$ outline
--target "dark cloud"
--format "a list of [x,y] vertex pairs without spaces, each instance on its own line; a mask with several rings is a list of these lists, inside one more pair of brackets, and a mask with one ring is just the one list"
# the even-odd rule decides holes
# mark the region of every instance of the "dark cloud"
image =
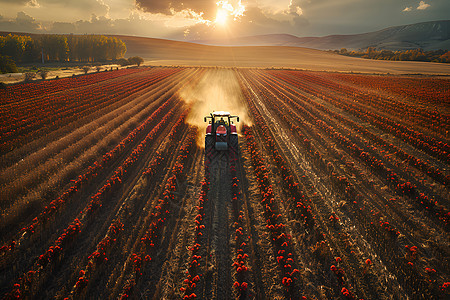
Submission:
[[216,4],[217,0],[136,0],[137,7],[146,12],[155,13],[159,13],[169,15],[173,15],[172,11],[177,12],[181,11],[185,9],[189,9],[198,13],[204,12],[204,18],[211,18],[216,15],[217,8]]
[[23,12],[18,12],[16,18],[12,20],[4,20],[2,17],[0,20],[0,30],[4,31],[21,32],[37,33],[42,31],[41,26],[35,19]]

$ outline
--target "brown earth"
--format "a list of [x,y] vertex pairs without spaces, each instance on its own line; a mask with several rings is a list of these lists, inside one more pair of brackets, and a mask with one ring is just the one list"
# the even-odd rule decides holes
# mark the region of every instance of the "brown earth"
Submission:
[[[94,81],[103,74],[90,74],[91,84],[71,79],[72,84],[65,90],[33,90],[33,85],[14,86],[22,90],[11,93],[0,91],[8,103],[2,106],[25,112],[30,105],[43,111],[52,103],[57,109],[56,118],[31,118],[29,113],[17,117],[30,123],[30,140],[1,155],[0,186],[12,196],[1,202],[0,296],[9,299],[17,295],[27,299],[118,299],[290,299],[444,299],[450,292],[443,287],[449,278],[448,219],[449,202],[448,175],[448,113],[436,109],[436,102],[445,105],[450,80],[401,76],[368,76],[318,72],[209,68],[140,68],[106,73],[112,78]],[[210,102],[220,109],[237,109],[245,126],[239,129],[238,152],[214,152],[205,157],[203,148],[195,144],[196,134],[204,138],[204,130],[197,127]],[[95,160],[102,166],[60,204],[48,205],[90,167],[96,166]],[[86,105],[77,96],[80,90],[86,95],[91,90],[102,95],[103,106],[93,111],[81,111]],[[402,137],[406,127],[417,132],[418,143]],[[81,228],[66,239],[66,229],[79,220]],[[83,117],[72,120],[63,113],[70,108]],[[371,80],[386,79],[388,86],[379,90]],[[402,89],[410,81],[418,92],[409,94]],[[14,104],[13,97],[27,91],[27,99]],[[111,160],[103,160],[117,145],[122,145]],[[90,210],[90,204],[99,192],[102,200]],[[421,194],[434,200],[429,203],[416,201]],[[79,103],[75,108],[66,107],[64,99]],[[31,231],[28,227],[38,215],[40,220]],[[110,225],[123,224],[122,230],[112,231]],[[15,130],[14,140],[21,138],[22,131]],[[395,122],[397,131],[383,125]],[[46,134],[38,134],[43,127],[48,128]],[[1,117],[10,116],[5,108]],[[396,175],[386,176],[390,168]],[[423,141],[435,142],[433,148]]]
[[140,56],[144,58],[147,64],[152,65],[212,66],[234,67],[283,68],[291,68],[320,71],[356,72],[367,73],[414,74],[450,74],[450,65],[446,64],[423,62],[413,62],[381,61],[348,57],[313,49],[298,47],[270,46],[250,46],[240,47],[210,46],[191,43],[160,39],[125,36],[117,36],[127,44],[127,56]]

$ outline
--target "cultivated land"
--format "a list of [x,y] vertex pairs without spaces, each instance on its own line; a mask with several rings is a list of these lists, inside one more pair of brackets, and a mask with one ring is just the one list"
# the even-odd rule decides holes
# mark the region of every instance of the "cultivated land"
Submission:
[[203,45],[191,43],[149,38],[125,36],[117,36],[127,44],[127,56],[140,56],[144,58],[147,64],[156,65],[205,66],[276,68],[294,68],[318,71],[327,71],[392,74],[435,74],[450,75],[450,64],[416,62],[378,61],[344,56],[313,49],[298,47],[268,46],[228,47]]
[[[419,299],[443,299],[449,296],[450,254],[449,240],[450,80],[445,78],[346,74],[326,72],[253,69],[246,68],[143,67],[10,86],[0,91],[0,186],[0,295],[5,298],[62,299],[66,298],[179,299]],[[239,152],[219,155],[205,160],[202,146],[205,129],[203,117],[213,109],[229,111],[240,116]]]
[[[127,49],[126,57],[139,56],[144,58],[146,66],[225,67],[260,68],[264,69],[271,68],[279,68],[334,72],[374,74],[446,76],[450,75],[450,64],[422,62],[394,61],[379,61],[345,56],[309,48],[277,46],[242,46],[238,47],[216,46],[211,46],[192,43],[150,38],[126,36],[116,36],[126,43]],[[66,62],[62,63],[53,62],[43,64],[37,63],[22,67],[39,69],[43,68],[49,70],[47,79],[52,79],[84,74],[82,68],[85,64],[77,62]],[[24,82],[25,75],[21,73],[14,74],[0,74],[0,81],[8,84]],[[101,71],[123,68],[116,64],[106,64],[99,66]],[[92,66],[88,73],[97,72],[96,66]]]

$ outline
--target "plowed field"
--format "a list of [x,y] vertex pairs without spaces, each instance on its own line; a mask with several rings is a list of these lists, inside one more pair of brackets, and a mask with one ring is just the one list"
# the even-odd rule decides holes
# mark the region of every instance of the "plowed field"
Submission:
[[[7,299],[345,299],[445,299],[450,296],[450,136],[450,80],[444,78],[345,74],[324,72],[225,68],[172,68],[157,67],[120,70],[12,86],[0,91],[0,248],[0,297]],[[224,152],[205,159],[203,146],[205,127],[203,117],[213,110],[225,110],[239,116],[239,152]]]

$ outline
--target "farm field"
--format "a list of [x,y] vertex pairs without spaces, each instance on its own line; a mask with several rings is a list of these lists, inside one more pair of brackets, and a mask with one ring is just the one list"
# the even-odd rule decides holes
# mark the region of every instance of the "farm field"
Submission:
[[[368,75],[310,71],[247,69],[242,68],[142,67],[10,86],[0,91],[0,297],[7,299],[422,299],[444,299],[450,296],[450,135],[450,80],[443,77]],[[226,110],[238,116],[239,150],[204,158],[205,116],[214,110]]]

